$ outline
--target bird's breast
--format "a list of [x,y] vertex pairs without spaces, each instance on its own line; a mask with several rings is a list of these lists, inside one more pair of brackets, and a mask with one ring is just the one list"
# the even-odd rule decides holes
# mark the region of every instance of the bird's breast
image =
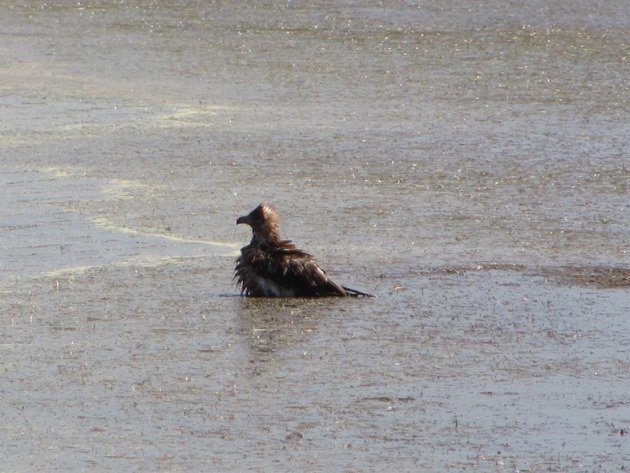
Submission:
[[265,295],[269,297],[295,297],[295,291],[292,289],[284,287],[269,279],[262,276],[256,276],[256,282],[259,288]]

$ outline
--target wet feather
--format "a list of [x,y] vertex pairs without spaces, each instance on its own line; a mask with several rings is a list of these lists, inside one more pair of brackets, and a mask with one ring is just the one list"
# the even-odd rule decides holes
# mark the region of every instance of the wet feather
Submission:
[[238,219],[237,224],[243,223],[252,227],[252,241],[241,249],[241,256],[236,260],[235,277],[243,295],[251,297],[313,297],[336,296],[371,296],[368,294],[342,286],[331,280],[319,266],[313,256],[300,250],[289,240],[282,240],[279,231],[279,219],[276,210],[266,203],[262,203],[249,214]]

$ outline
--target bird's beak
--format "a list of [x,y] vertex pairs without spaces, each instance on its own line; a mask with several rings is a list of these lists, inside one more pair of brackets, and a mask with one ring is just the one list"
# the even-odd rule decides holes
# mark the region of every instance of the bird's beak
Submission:
[[236,222],[237,226],[239,224],[249,224],[250,222],[248,218],[248,216],[242,216],[238,218]]

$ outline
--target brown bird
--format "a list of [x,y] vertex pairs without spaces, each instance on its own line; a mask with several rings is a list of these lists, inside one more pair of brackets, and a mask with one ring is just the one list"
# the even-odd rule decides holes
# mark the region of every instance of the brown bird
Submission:
[[313,256],[300,250],[289,240],[282,240],[279,231],[279,219],[276,210],[266,203],[262,203],[250,213],[237,219],[236,224],[248,224],[252,229],[253,235],[250,243],[241,249],[241,256],[236,260],[235,277],[243,295],[251,297],[295,297],[360,296],[372,297],[372,295],[353,289],[339,285],[331,280],[319,266]]

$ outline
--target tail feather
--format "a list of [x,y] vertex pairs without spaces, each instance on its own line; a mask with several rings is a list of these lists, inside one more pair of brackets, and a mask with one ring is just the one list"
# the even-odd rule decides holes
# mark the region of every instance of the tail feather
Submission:
[[374,295],[370,294],[347,287],[343,286],[341,286],[344,290],[349,296],[357,297],[361,296],[370,298],[375,297]]

